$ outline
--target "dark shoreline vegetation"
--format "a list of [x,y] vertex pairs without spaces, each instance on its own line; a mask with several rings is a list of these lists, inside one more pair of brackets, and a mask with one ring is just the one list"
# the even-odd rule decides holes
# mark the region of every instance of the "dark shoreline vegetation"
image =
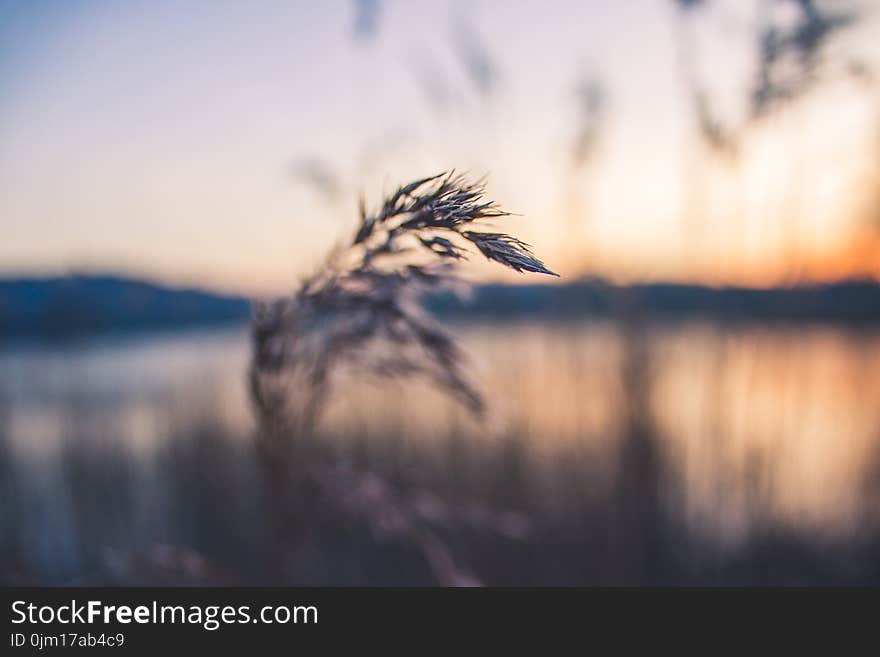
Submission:
[[[596,279],[551,285],[478,285],[465,297],[446,292],[434,292],[426,297],[426,308],[439,317],[485,320],[527,317],[554,320],[595,318],[636,317],[644,321],[673,321],[677,319],[708,319],[727,323],[744,322],[824,322],[871,326],[880,324],[880,283],[869,279],[759,289],[735,287],[713,287],[668,283],[617,285]],[[245,297],[202,290],[172,288],[137,279],[108,275],[79,275],[59,277],[21,277],[0,279],[0,339],[52,339],[82,336],[94,333],[133,332],[248,321],[252,303]]]
[[[821,531],[761,517],[761,477],[726,484],[742,486],[753,499],[753,530],[731,545],[688,526],[685,496],[676,467],[667,459],[659,436],[639,418],[610,454],[572,446],[539,456],[524,435],[512,433],[494,442],[475,442],[455,433],[433,443],[416,445],[397,436],[314,434],[296,442],[286,497],[276,500],[261,478],[259,462],[248,436],[233,435],[207,418],[173,434],[147,459],[135,458],[109,434],[78,435],[73,428],[57,467],[66,496],[47,500],[36,483],[12,469],[5,441],[0,441],[4,530],[0,538],[0,582],[7,585],[472,585],[880,585],[880,523],[874,514],[865,515],[855,536],[831,538]],[[52,521],[67,526],[73,544],[57,542],[58,536],[42,535],[50,508]],[[865,495],[877,496],[878,475],[866,483]],[[279,520],[286,531],[283,545],[275,538]],[[33,567],[41,558],[54,567],[34,572]],[[155,497],[142,495],[162,482]]]

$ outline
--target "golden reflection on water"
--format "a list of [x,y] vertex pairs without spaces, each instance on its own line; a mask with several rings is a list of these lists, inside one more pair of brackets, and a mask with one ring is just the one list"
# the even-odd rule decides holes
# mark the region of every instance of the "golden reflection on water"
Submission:
[[[722,328],[701,322],[624,330],[610,322],[459,325],[455,328],[494,409],[487,428],[428,387],[417,383],[356,382],[342,386],[324,422],[326,431],[418,441],[455,434],[477,441],[515,433],[538,455],[573,446],[595,457],[598,477],[635,419],[648,431],[682,490],[686,517],[722,539],[736,540],[753,522],[778,518],[832,533],[845,531],[869,514],[864,489],[880,469],[880,333],[823,326],[747,326]],[[0,353],[0,399],[5,407],[4,429],[17,449],[31,460],[48,459],[61,443],[92,435],[135,454],[155,448],[175,427],[206,418],[246,437],[252,426],[244,378],[249,353],[246,330],[237,328],[47,349],[7,349]]]
[[[870,511],[864,502],[864,487],[880,461],[880,334],[829,327],[741,327],[724,329],[697,323],[628,332],[608,323],[560,325],[474,326],[458,329],[496,411],[495,432],[521,432],[537,451],[577,442],[599,456],[627,434],[627,411],[644,415],[685,490],[688,517],[723,537],[735,539],[753,522],[756,508],[767,522],[778,517],[831,532],[845,531]],[[338,403],[331,420],[348,429],[369,425],[379,430],[403,430],[413,434],[467,431],[477,441],[487,434],[448,403],[418,386],[404,385],[392,391],[358,386]],[[645,408],[631,408],[631,399],[642,394],[646,399]]]

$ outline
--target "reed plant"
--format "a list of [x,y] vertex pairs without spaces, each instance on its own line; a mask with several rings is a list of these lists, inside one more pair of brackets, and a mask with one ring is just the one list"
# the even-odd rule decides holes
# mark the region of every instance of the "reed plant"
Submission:
[[[350,241],[333,250],[318,270],[304,280],[293,294],[255,307],[252,324],[253,353],[249,376],[251,397],[258,421],[257,450],[267,484],[270,515],[275,525],[278,553],[270,568],[282,573],[289,546],[296,543],[301,533],[295,510],[318,494],[342,509],[358,514],[379,531],[405,538],[419,549],[440,583],[452,585],[477,583],[476,577],[456,565],[448,549],[427,524],[420,509],[409,504],[375,473],[355,471],[319,460],[304,452],[340,378],[375,376],[387,379],[422,378],[480,418],[486,414],[485,398],[469,376],[465,356],[453,336],[427,313],[421,302],[424,292],[459,283],[455,267],[474,253],[515,271],[558,276],[533,254],[529,245],[508,233],[490,230],[487,223],[510,215],[486,197],[484,180],[472,181],[452,171],[413,181],[397,188],[371,213],[361,201],[359,222]],[[439,500],[432,508],[447,509]]]

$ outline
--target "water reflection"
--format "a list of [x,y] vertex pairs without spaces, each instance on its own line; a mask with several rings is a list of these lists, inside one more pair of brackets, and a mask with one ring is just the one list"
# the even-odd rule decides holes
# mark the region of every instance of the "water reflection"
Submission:
[[[424,385],[388,386],[373,382],[345,382],[330,411],[323,432],[350,454],[379,449],[413,484],[502,499],[525,509],[554,549],[537,555],[566,563],[557,573],[549,563],[530,575],[535,582],[592,581],[599,576],[580,564],[586,558],[621,564],[613,581],[742,581],[718,564],[741,548],[788,531],[800,532],[810,550],[856,550],[877,535],[880,460],[880,332],[825,326],[720,326],[696,323],[627,328],[608,322],[562,324],[464,325],[456,328],[496,409],[487,429]],[[0,354],[0,465],[2,469],[4,578],[53,583],[95,581],[91,574],[149,550],[160,562],[198,564],[203,552],[241,573],[260,561],[261,507],[249,437],[252,427],[244,378],[248,355],[247,329],[236,327],[53,346],[7,346]],[[846,565],[837,551],[820,570],[828,581],[843,579],[837,567],[877,573],[877,561]],[[434,466],[420,466],[413,453],[434,444]],[[773,544],[749,562],[756,569],[778,544]],[[670,550],[685,556],[686,565],[670,565]],[[575,554],[577,549],[599,550],[593,557]],[[567,561],[558,555],[563,546],[573,552]],[[805,582],[818,571],[806,569]]]

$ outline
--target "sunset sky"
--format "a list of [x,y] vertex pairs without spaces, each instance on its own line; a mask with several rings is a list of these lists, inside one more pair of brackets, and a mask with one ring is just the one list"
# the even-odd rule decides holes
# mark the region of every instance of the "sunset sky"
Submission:
[[[820,80],[802,97],[755,123],[745,119],[757,60],[757,31],[762,2],[718,1],[681,13],[672,0],[624,0],[616,2],[390,1],[330,2],[195,0],[0,0],[0,274],[109,270],[257,294],[282,291],[314,266],[328,247],[351,232],[359,193],[375,204],[393,185],[453,167],[487,176],[490,195],[518,215],[507,226],[567,279],[591,273],[626,280],[650,278],[764,285],[786,280],[880,273],[880,108],[873,69],[880,70],[875,2],[860,2],[863,19],[831,42]],[[695,74],[723,123],[742,133],[736,158],[709,157],[698,141],[686,77]],[[598,117],[585,109],[590,83],[602,88]],[[593,129],[593,146],[579,162],[573,156],[580,137]],[[475,265],[473,276],[499,276]],[[693,46],[683,52],[682,34]]]

